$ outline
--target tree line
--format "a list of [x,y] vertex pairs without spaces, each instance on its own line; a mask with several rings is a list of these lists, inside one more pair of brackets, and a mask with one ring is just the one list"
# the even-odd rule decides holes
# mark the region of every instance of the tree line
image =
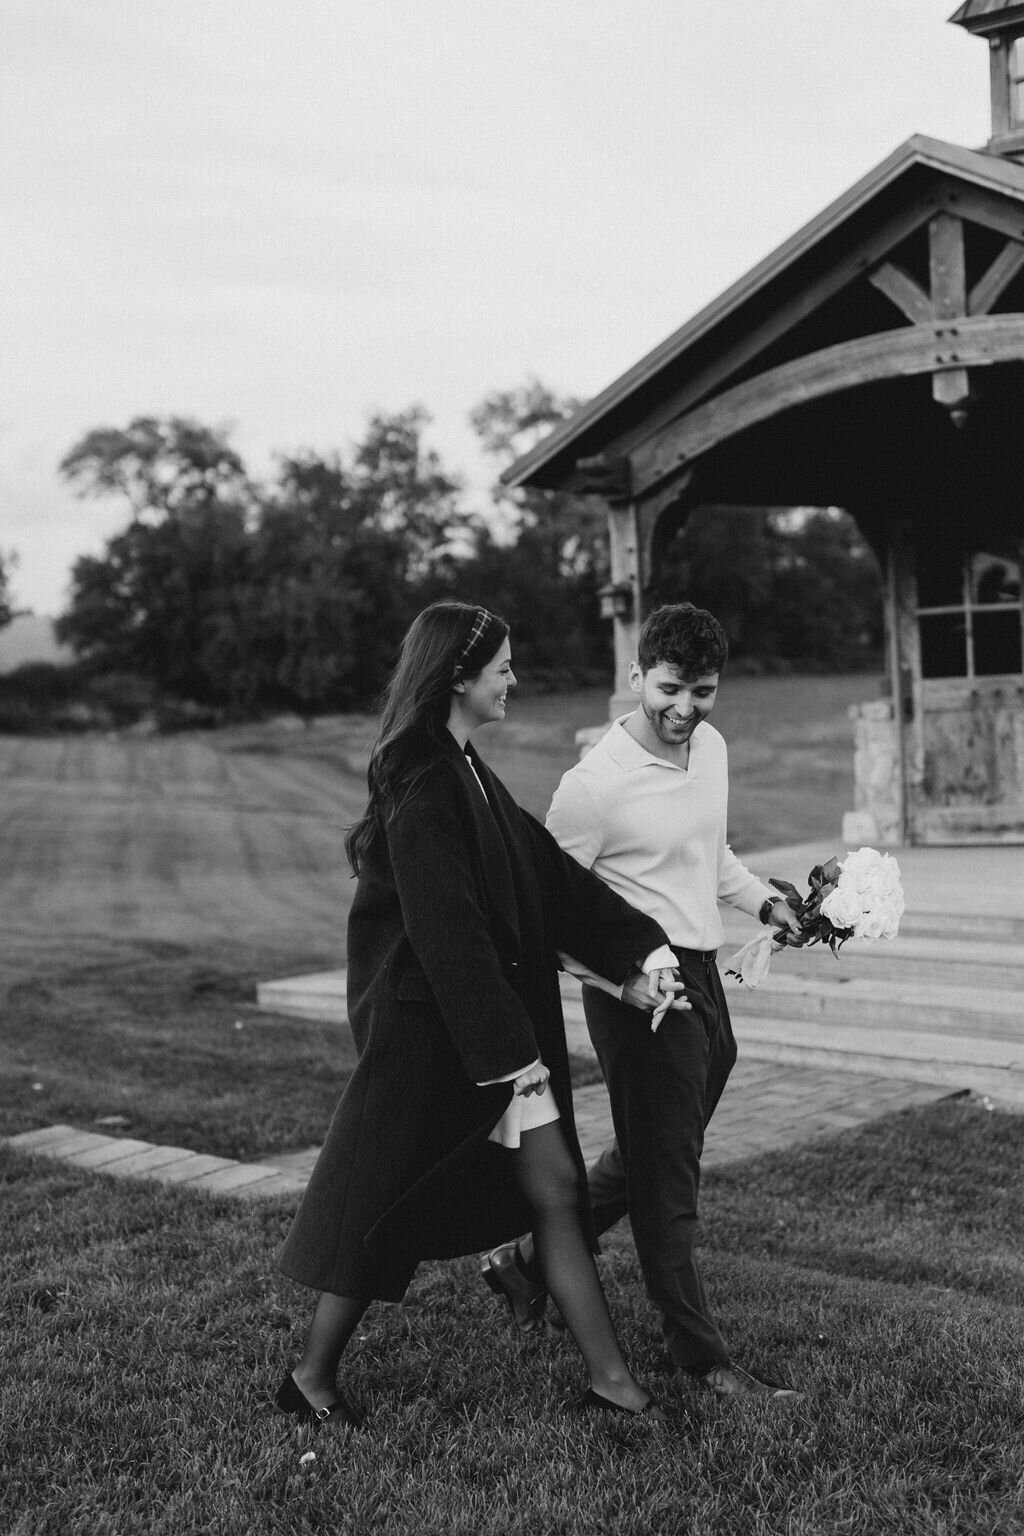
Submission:
[[[77,683],[123,713],[176,705],[221,718],[287,709],[309,714],[372,707],[391,668],[401,635],[416,610],[447,595],[484,603],[512,621],[517,664],[533,687],[565,688],[610,680],[611,636],[599,613],[598,590],[608,578],[605,519],[598,503],[566,494],[506,491],[498,482],[499,471],[577,404],[533,381],[483,400],[470,418],[496,474],[488,515],[465,509],[465,487],[424,441],[430,418],[421,407],[370,416],[363,438],[347,453],[302,451],[279,457],[270,478],[254,480],[225,430],[182,417],[137,417],[124,428],[95,428],[70,447],[60,472],[80,495],[120,499],[127,519],[98,555],[82,555],[73,566],[69,605],[57,622],[58,637],[75,651]],[[878,568],[851,521],[832,510],[800,513],[716,507],[694,514],[664,551],[651,600],[690,599],[717,612],[730,635],[734,659],[749,666],[844,670],[877,664],[882,642]],[[5,599],[5,566],[0,560],[0,623]]]

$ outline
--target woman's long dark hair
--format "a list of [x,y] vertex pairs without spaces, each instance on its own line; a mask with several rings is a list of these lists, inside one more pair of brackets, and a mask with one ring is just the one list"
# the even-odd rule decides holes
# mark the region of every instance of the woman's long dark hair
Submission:
[[367,774],[369,797],[364,816],[349,829],[345,842],[346,852],[356,876],[375,835],[382,834],[387,821],[412,790],[445,740],[453,683],[477,675],[500,647],[510,630],[505,620],[480,607],[449,600],[434,603],[417,615],[405,637],[397,664],[383,695],[380,726],[371,754]]

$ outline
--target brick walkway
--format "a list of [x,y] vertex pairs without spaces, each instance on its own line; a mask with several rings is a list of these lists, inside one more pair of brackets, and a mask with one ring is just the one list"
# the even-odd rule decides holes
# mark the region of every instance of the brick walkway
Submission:
[[[738,1063],[708,1131],[703,1160],[705,1168],[839,1131],[908,1107],[932,1102],[951,1094],[948,1086],[753,1060]],[[318,1150],[314,1147],[244,1163],[200,1153],[56,1125],[8,1138],[8,1146],[121,1177],[144,1178],[248,1199],[287,1193],[298,1195],[304,1187]],[[611,1135],[607,1098],[603,1085],[592,1085],[575,1093],[576,1116],[582,1149],[587,1162],[600,1151]]]

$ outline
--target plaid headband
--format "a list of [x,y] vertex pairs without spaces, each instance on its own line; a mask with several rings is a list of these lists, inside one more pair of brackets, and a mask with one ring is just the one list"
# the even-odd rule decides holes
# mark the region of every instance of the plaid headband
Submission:
[[474,623],[467,639],[460,650],[455,667],[456,674],[462,671],[465,662],[473,648],[482,635],[491,616],[485,608],[478,607]]

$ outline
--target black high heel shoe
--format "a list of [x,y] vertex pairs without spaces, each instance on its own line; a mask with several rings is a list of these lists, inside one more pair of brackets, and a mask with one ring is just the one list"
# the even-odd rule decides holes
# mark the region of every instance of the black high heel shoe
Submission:
[[597,1411],[606,1411],[634,1418],[645,1419],[649,1422],[667,1422],[667,1415],[655,1399],[651,1398],[642,1409],[633,1409],[608,1399],[590,1387],[587,1392],[573,1406],[575,1411],[586,1413]]
[[325,1408],[316,1408],[305,1396],[295,1382],[290,1372],[284,1379],[275,1397],[275,1403],[279,1410],[295,1417],[301,1422],[315,1421],[322,1426],[334,1423],[356,1429],[362,1426],[365,1417],[360,1411],[342,1397]]
[[529,1279],[523,1268],[518,1243],[509,1243],[496,1248],[484,1256],[481,1265],[482,1277],[491,1290],[506,1301],[516,1326],[522,1333],[533,1333],[543,1328],[548,1294],[545,1287]]

